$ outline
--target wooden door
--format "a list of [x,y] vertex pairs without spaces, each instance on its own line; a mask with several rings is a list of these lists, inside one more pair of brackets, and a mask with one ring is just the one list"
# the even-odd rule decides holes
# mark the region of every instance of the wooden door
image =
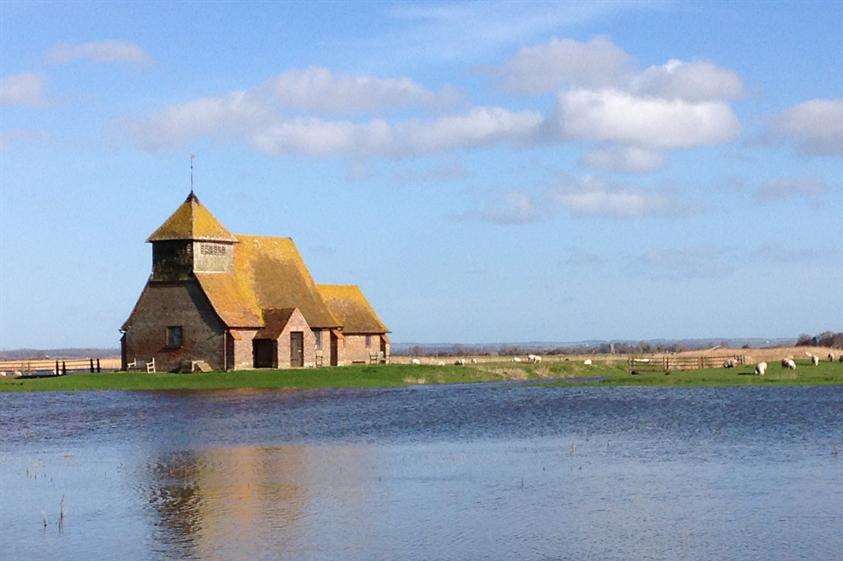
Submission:
[[304,358],[303,354],[304,350],[303,341],[303,332],[290,332],[290,348],[291,354],[290,361],[291,367],[304,367]]
[[330,366],[338,366],[338,338],[332,331],[330,334]]

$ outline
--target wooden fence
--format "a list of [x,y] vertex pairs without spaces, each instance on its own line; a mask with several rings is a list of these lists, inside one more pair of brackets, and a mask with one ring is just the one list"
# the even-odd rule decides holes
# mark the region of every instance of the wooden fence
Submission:
[[10,374],[19,372],[24,376],[35,376],[64,375],[70,372],[101,372],[103,368],[102,362],[110,360],[109,359],[89,358],[76,358],[72,359],[26,359],[14,361],[0,361],[0,371]]
[[686,370],[697,370],[723,367],[726,362],[730,360],[737,366],[741,366],[747,364],[747,357],[743,355],[709,356],[674,356],[666,355],[654,357],[629,357],[628,362],[628,369],[629,373],[646,372],[666,372]]

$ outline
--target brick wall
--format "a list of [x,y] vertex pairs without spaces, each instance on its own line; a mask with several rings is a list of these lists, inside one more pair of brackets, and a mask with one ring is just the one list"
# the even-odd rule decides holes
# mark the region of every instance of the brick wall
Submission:
[[253,369],[253,345],[252,340],[257,330],[236,329],[238,330],[231,330],[231,339],[229,345],[229,354],[228,358],[229,364],[229,369],[238,370]]
[[297,309],[293,313],[283,331],[278,339],[277,346],[277,350],[278,354],[277,359],[278,368],[290,368],[291,364],[291,332],[303,332],[303,361],[305,367],[311,367],[315,366],[315,337],[310,327],[301,312]]
[[[357,362],[370,362],[370,354],[381,351],[381,335],[373,334],[370,337],[370,345],[366,346],[366,335],[362,334],[352,334],[344,333],[344,345],[341,345],[342,349],[340,355],[340,364],[345,365]],[[387,338],[386,343],[385,355],[388,359],[390,351],[390,346]]]
[[[150,281],[145,288],[130,320],[126,333],[126,354],[129,361],[136,359],[146,361],[154,357],[157,371],[169,371],[178,369],[184,360],[205,360],[213,369],[223,369],[225,330],[203,293],[195,281],[175,282],[171,283]],[[169,349],[166,345],[166,330],[167,326],[182,326],[183,338],[181,348]]]

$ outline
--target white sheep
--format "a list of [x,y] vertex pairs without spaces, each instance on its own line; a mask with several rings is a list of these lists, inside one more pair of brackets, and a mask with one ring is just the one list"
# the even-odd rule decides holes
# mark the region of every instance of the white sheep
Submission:
[[532,354],[528,355],[528,361],[532,363],[538,363],[542,361],[542,357],[538,355],[537,355]]
[[832,352],[828,353],[827,357],[830,363],[835,361],[835,356]]
[[438,366],[445,366],[445,361],[439,360],[437,363]]
[[764,376],[766,372],[768,366],[766,362],[759,362],[755,367],[755,374],[759,375]]
[[463,358],[459,358],[461,359],[457,359],[454,363],[454,365],[463,366],[467,365],[466,364],[466,360]]
[[421,365],[421,363],[420,359],[416,358],[414,358],[411,360],[411,364],[414,365]]
[[818,366],[819,364],[819,357],[815,355],[811,355],[811,362],[813,366]]
[[475,358],[471,358],[470,361],[471,364],[478,364],[478,360]]
[[726,360],[723,364],[723,368],[733,368],[737,365],[736,364],[735,360],[730,358]]
[[518,363],[522,362],[522,359],[519,357],[513,357],[511,362]]
[[584,366],[585,365],[590,366],[592,365],[592,361],[591,359],[587,359],[583,361]]
[[781,362],[783,368],[785,369],[789,369],[796,370],[796,364],[794,360],[792,359],[783,359]]

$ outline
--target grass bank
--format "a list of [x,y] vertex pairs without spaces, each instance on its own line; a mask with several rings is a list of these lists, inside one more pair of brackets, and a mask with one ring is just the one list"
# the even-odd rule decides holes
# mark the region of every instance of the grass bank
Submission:
[[73,374],[60,377],[36,379],[0,379],[0,392],[114,390],[213,390],[236,389],[291,389],[396,387],[423,384],[469,383],[508,380],[537,380],[553,384],[569,384],[573,382],[590,385],[635,386],[750,386],[843,384],[843,363],[822,363],[816,367],[800,363],[797,372],[784,370],[777,364],[771,364],[766,377],[752,376],[752,367],[729,369],[722,368],[670,373],[648,373],[629,375],[623,364],[586,366],[578,362],[564,362],[550,362],[540,365],[505,363],[488,363],[465,366],[398,365],[354,366],[335,368],[284,370],[263,370],[186,374],[122,372],[95,374]]

